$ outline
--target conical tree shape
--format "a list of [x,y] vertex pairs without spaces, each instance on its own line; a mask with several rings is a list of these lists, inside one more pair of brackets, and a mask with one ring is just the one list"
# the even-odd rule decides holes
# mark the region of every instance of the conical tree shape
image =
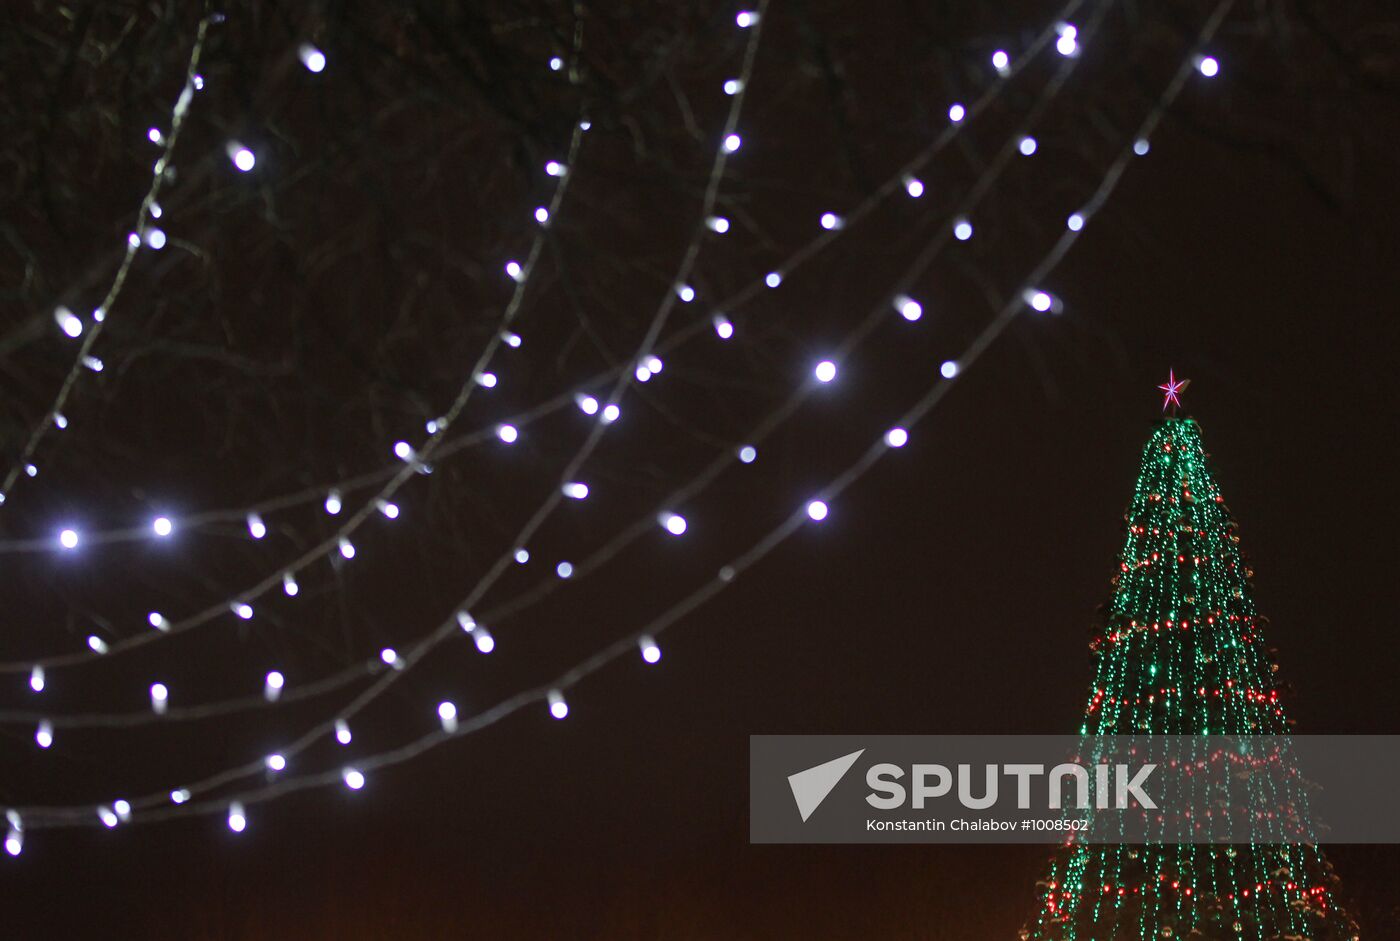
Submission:
[[[1146,445],[1133,498],[1125,519],[1127,532],[1101,632],[1091,641],[1097,667],[1080,732],[1085,735],[1283,735],[1288,729],[1273,661],[1261,635],[1262,619],[1255,610],[1249,570],[1240,552],[1238,530],[1210,473],[1197,424],[1192,419],[1163,418]],[[1320,850],[1310,845],[1092,845],[1073,843],[1060,850],[1041,884],[1039,912],[1021,933],[1023,941],[1305,941],[1347,941],[1360,937],[1355,923],[1334,900],[1336,880]]]

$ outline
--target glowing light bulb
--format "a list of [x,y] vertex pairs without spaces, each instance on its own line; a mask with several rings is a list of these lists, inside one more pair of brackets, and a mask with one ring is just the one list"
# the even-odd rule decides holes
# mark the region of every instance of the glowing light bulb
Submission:
[[561,57],[556,56],[549,59],[549,68],[553,71],[561,71],[564,63]]
[[522,565],[528,563],[531,554],[524,548],[516,549],[514,556],[516,563]]
[[130,249],[138,249],[142,243],[141,236],[136,232],[130,232],[127,238],[128,245]]
[[411,460],[414,455],[414,449],[407,441],[397,441],[393,447],[393,452],[400,460],[407,461]]
[[62,547],[67,550],[73,550],[79,545],[80,539],[78,532],[72,529],[63,529],[59,536],[59,542]]
[[577,500],[585,499],[588,496],[589,490],[588,486],[582,482],[568,482],[561,488],[564,495],[569,498]]
[[267,533],[267,527],[259,515],[255,513],[249,513],[247,517],[247,526],[251,537],[256,540],[264,538]]
[[556,567],[556,573],[559,578],[564,579],[570,578],[573,574],[574,568],[571,562],[565,560],[558,563]]
[[558,161],[551,160],[546,163],[545,168],[546,174],[552,177],[561,177],[565,175],[567,171],[566,166]]
[[557,690],[553,690],[548,695],[549,710],[552,717],[558,720],[564,719],[568,714],[569,708],[561,692]]
[[147,231],[145,239],[147,245],[154,250],[160,250],[164,248],[167,243],[167,237],[165,232],[159,228],[152,228]]
[[730,228],[730,222],[727,218],[720,216],[710,216],[706,222],[707,226],[713,231],[719,234],[724,234],[728,232]]
[[959,364],[955,361],[950,360],[944,362],[940,368],[940,374],[946,379],[951,379],[957,376],[959,371]]
[[38,470],[37,466],[31,463],[25,465],[25,472],[28,477],[33,478],[37,476]]
[[1038,290],[1028,291],[1027,303],[1035,310],[1039,312],[1047,312],[1053,307],[1053,299],[1051,295],[1046,292]]
[[954,237],[960,241],[967,241],[972,237],[974,229],[971,223],[965,219],[959,219],[954,226]]
[[190,798],[191,794],[189,790],[181,788],[170,791],[170,799],[172,803],[179,804],[187,802]]
[[151,127],[147,132],[148,139],[151,143],[159,145],[163,143],[164,137],[161,131],[155,127]]
[[737,79],[729,79],[724,82],[723,87],[724,93],[729,96],[735,95],[742,90],[743,86],[742,82]]
[[244,808],[242,804],[238,802],[234,802],[229,805],[227,816],[227,825],[230,830],[236,833],[240,833],[244,832],[247,826],[247,820]]
[[168,631],[170,627],[170,622],[159,612],[150,612],[148,615],[148,622],[153,628],[163,631]]
[[312,73],[319,73],[323,71],[326,65],[326,56],[317,48],[309,44],[304,43],[299,46],[298,55],[305,68]]
[[1008,70],[1010,61],[1008,53],[1003,50],[998,50],[993,53],[992,60],[993,67],[1000,73],[1004,73]]
[[689,285],[679,285],[677,288],[677,295],[682,302],[688,303],[693,301],[696,295],[694,289]]
[[644,383],[650,381],[653,372],[644,365],[639,365],[636,369],[634,374],[636,379],[639,383]]
[[106,642],[101,638],[96,635],[90,635],[87,639],[88,647],[95,653],[100,655],[108,653],[109,648]]
[[338,490],[331,490],[328,494],[324,503],[325,512],[331,515],[338,515],[341,511],[343,507],[342,497]]
[[152,528],[156,536],[164,538],[169,536],[173,531],[173,523],[168,517],[161,516],[154,519],[152,523]]
[[605,424],[610,424],[618,420],[620,416],[620,407],[615,404],[610,403],[603,408],[600,414],[600,420]]
[[343,770],[342,775],[344,783],[349,789],[358,791],[364,787],[365,783],[365,778],[362,772],[352,767],[348,767]]
[[12,827],[8,829],[5,841],[5,849],[7,853],[13,857],[17,857],[22,853],[23,845],[23,835],[22,830]]
[[1082,214],[1078,213],[1073,213],[1067,218],[1066,223],[1068,229],[1077,232],[1082,230],[1085,220]]
[[347,723],[341,719],[337,719],[334,724],[335,736],[338,743],[343,746],[349,745],[352,741],[352,733]]
[[129,820],[131,816],[131,806],[129,802],[123,799],[119,799],[113,803],[112,808],[120,820],[124,822]]
[[386,647],[380,651],[380,658],[383,663],[388,666],[398,668],[402,664],[396,651],[392,648]]
[[493,388],[497,386],[498,382],[498,377],[493,373],[488,371],[484,371],[475,376],[475,381],[484,388]]
[[338,541],[338,549],[340,554],[344,559],[349,560],[355,558],[356,550],[352,542],[347,537],[341,536]]
[[437,710],[444,732],[451,733],[455,732],[458,728],[458,724],[457,720],[458,712],[455,704],[449,701],[445,701],[440,703]]
[[654,638],[649,635],[643,635],[638,642],[639,647],[643,660],[649,664],[656,664],[661,658],[661,651]]
[[953,123],[961,123],[966,117],[966,108],[960,103],[953,103],[948,110],[948,118]]
[[1144,156],[1150,152],[1150,142],[1144,138],[1140,138],[1135,141],[1133,145],[1133,150],[1136,155],[1140,156]]
[[39,748],[44,749],[50,748],[53,743],[54,738],[52,725],[49,721],[45,720],[39,723],[35,735],[35,741]]
[[165,714],[168,705],[169,692],[167,687],[162,683],[157,682],[151,685],[149,691],[152,708],[156,714]]
[[595,415],[599,409],[599,404],[596,398],[590,395],[579,394],[575,398],[576,403],[580,410],[589,415]]
[[103,825],[109,829],[115,828],[120,821],[116,813],[106,806],[98,808],[98,816]]
[[836,364],[829,360],[825,360],[818,363],[814,369],[814,376],[819,383],[829,383],[835,379],[837,372]]
[[227,143],[226,150],[235,167],[242,172],[250,172],[256,164],[256,157],[253,152],[236,141]]
[[53,312],[55,321],[63,333],[71,338],[78,338],[83,333],[83,322],[66,307],[60,306]]
[[721,314],[716,314],[713,319],[713,325],[717,336],[722,340],[730,340],[734,335],[734,327],[732,323],[728,318]]
[[903,318],[910,322],[918,321],[922,317],[923,311],[921,304],[906,295],[899,295],[894,300],[894,306]]
[[919,198],[925,193],[925,187],[921,180],[912,176],[906,176],[904,179],[904,186],[907,194],[912,198]]
[[906,430],[900,427],[894,427],[887,431],[884,437],[885,444],[892,448],[902,448],[908,441],[908,434]]
[[264,694],[266,701],[274,701],[279,698],[285,686],[285,678],[281,672],[275,670],[268,672],[265,679]]
[[286,595],[290,597],[295,597],[299,591],[299,586],[293,574],[289,572],[283,574],[283,588]]
[[267,756],[264,760],[264,764],[268,770],[275,773],[285,770],[287,763],[285,757],[279,753],[274,753]]
[[767,274],[764,280],[767,287],[771,289],[775,289],[782,283],[783,277],[781,273],[776,271],[772,271]]
[[472,633],[475,645],[480,653],[485,654],[489,654],[495,649],[495,642],[493,637],[487,629],[482,625],[478,625]]
[[844,224],[843,218],[831,212],[827,212],[822,214],[819,221],[822,228],[828,230],[835,230],[841,228]]
[[758,13],[751,11],[741,11],[736,16],[736,23],[739,28],[748,28],[758,22]]
[[731,154],[737,151],[742,145],[742,138],[737,134],[731,133],[725,137],[722,146],[725,153]]
[[1018,147],[1021,154],[1025,156],[1033,155],[1036,151],[1038,146],[1036,139],[1031,136],[1023,136],[1020,140]]
[[1219,63],[1214,57],[1208,56],[1202,56],[1197,59],[1197,68],[1202,75],[1207,78],[1212,78],[1218,75],[1219,71]]
[[69,423],[68,419],[61,413],[54,413],[53,420],[55,427],[60,430],[63,430],[67,428]]
[[738,458],[741,463],[748,464],[752,463],[756,460],[757,454],[757,449],[749,445],[745,445],[738,449]]
[[811,520],[818,522],[825,520],[829,513],[829,507],[824,501],[818,500],[812,500],[807,505],[806,510],[807,514]]
[[673,536],[679,536],[685,533],[688,527],[688,523],[684,517],[678,514],[668,512],[661,514],[659,521],[665,530]]
[[45,687],[45,672],[42,666],[37,665],[32,668],[29,681],[30,688],[35,692],[42,692]]
[[245,602],[239,602],[231,605],[231,609],[236,616],[243,620],[250,620],[253,616],[253,608]]
[[1056,49],[1059,54],[1067,57],[1075,55],[1078,51],[1077,36],[1077,28],[1069,24],[1059,24],[1058,29],[1059,34],[1056,44]]
[[645,366],[654,374],[658,374],[664,370],[664,363],[657,355],[647,355],[643,361]]
[[381,499],[377,501],[377,507],[383,516],[391,520],[397,519],[400,514],[400,508],[393,502]]
[[510,278],[518,283],[524,278],[524,271],[521,265],[513,260],[509,260],[505,267],[506,272]]
[[509,424],[502,424],[497,426],[496,432],[498,437],[503,443],[512,444],[518,440],[518,432],[516,428]]
[[103,371],[104,365],[101,359],[94,356],[89,355],[83,357],[83,365],[90,370],[95,372],[99,372]]
[[549,213],[547,207],[537,207],[534,213],[534,217],[537,222],[542,225],[547,223],[549,219]]

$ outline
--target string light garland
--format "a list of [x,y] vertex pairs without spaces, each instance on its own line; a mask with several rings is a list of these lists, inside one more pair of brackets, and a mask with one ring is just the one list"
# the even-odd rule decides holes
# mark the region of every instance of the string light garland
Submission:
[[[671,514],[666,517],[669,521],[664,524],[668,531],[676,535],[674,528],[678,522],[681,527],[685,526],[683,518]],[[558,566],[558,574],[561,579],[570,577],[574,572],[574,567],[571,563],[565,562]],[[819,366],[818,379],[829,373],[834,376],[834,365],[828,362]],[[742,449],[739,456],[741,460],[746,462],[753,459],[753,450],[750,446]],[[483,634],[478,637],[478,645],[484,652],[490,648],[481,646],[484,641],[494,647],[494,641],[490,640],[488,635]],[[228,705],[236,709],[238,706],[231,704],[212,704],[214,708],[204,714],[219,714],[221,707]],[[402,458],[408,447],[406,443],[402,442],[403,447],[395,447],[396,454]],[[337,511],[339,507],[339,495],[333,493]],[[566,485],[565,491],[566,495],[570,495],[570,487],[575,487],[579,485]],[[653,365],[659,366],[659,361],[654,357],[649,357]],[[345,544],[342,542],[342,554],[345,554]],[[251,610],[244,607],[247,611],[247,616],[251,616]],[[943,373],[948,374],[946,367]],[[586,495],[586,489],[582,492]],[[354,554],[352,549],[350,555]]]
[[[82,337],[82,342],[52,404],[27,436],[15,464],[11,466],[0,483],[0,503],[4,505],[23,469],[29,477],[35,476],[34,454],[50,428],[67,428],[68,421],[63,413],[71,393],[85,370],[101,371],[102,365],[92,351],[126,283],[139,250],[146,238],[151,220],[160,216],[158,198],[168,175],[171,158],[195,94],[202,86],[198,69],[210,25],[216,21],[216,14],[206,12],[199,21],[185,71],[184,83],[171,112],[168,132],[153,129],[147,136],[163,149],[153,168],[151,182],[139,206],[135,229],[128,235],[126,250],[106,294],[94,312],[92,324],[85,329],[80,319],[65,307],[57,308],[56,321],[69,338]],[[163,247],[165,238],[162,231],[153,249]]]
[[[637,650],[641,649],[644,661],[654,664],[652,650],[656,659],[660,656],[659,649],[655,644],[654,635],[673,623],[688,610],[693,610],[689,605],[700,603],[710,595],[697,593],[690,595],[670,611],[681,611],[673,616],[659,618],[649,626],[649,633],[632,636],[626,639],[626,647],[635,655]],[[722,570],[727,573],[727,577],[720,577],[713,584],[721,587],[732,582],[736,576],[787,536],[780,534],[785,527],[780,527],[763,540],[732,562]],[[538,701],[543,699],[550,704],[552,713],[558,718],[563,718],[555,710],[555,705],[563,705],[564,715],[568,708],[563,699],[563,691],[597,668],[596,666],[578,673],[579,668],[556,681],[541,693],[531,692],[528,701]],[[1038,267],[1033,279],[1028,280],[1028,285],[1041,283],[1045,277],[1058,261],[1056,253],[1062,256],[1072,242],[1077,230],[1071,229],[1065,233],[1047,258],[1055,258],[1048,265],[1044,262]],[[949,386],[943,383],[935,386],[929,395],[901,418],[901,425],[912,426],[924,414]],[[908,438],[908,432],[903,427],[893,430],[885,435],[866,455],[874,454],[871,463],[891,447],[900,447]],[[285,785],[280,780],[276,787],[284,789],[273,791],[257,792],[260,796],[253,798],[258,800],[267,799],[263,794],[273,796],[306,786],[314,786],[322,781],[323,775],[311,775],[299,779],[285,778]],[[822,491],[823,500],[812,501],[826,507],[826,501],[833,499],[863,472],[864,468],[857,470],[849,470]],[[970,365],[1000,331],[1000,327],[989,338],[986,330],[958,360],[965,367]],[[359,767],[369,770],[412,756],[409,752],[400,749],[396,751],[359,762]],[[1112,171],[1118,168],[1120,164],[1115,164],[1091,202],[1101,205],[1103,200],[1112,189],[1121,170],[1116,174]],[[445,717],[442,732],[436,734],[442,736],[459,734],[481,727],[474,722],[463,723],[458,720],[454,706],[452,713],[455,726],[449,733]],[[356,769],[349,769],[339,773],[347,786],[362,787],[364,783],[363,772]],[[1020,311],[1025,309],[1022,301],[1018,300],[1003,310],[992,326],[1009,321]],[[344,744],[348,744],[349,738],[348,726],[342,718],[335,721],[336,738]],[[1146,124],[1154,124],[1161,111],[1175,94],[1179,87],[1165,96]],[[139,819],[159,819],[171,813],[172,806],[141,814]],[[507,709],[502,713],[499,707],[481,715],[494,721],[515,709]],[[208,812],[206,801],[197,804],[179,807],[181,811]],[[162,796],[174,804],[184,805],[189,799],[187,795],[180,803],[173,801],[174,793],[188,793],[182,790]],[[889,439],[894,430],[904,432],[900,444],[895,444]],[[481,638],[490,636],[479,626],[472,632],[478,635],[478,646],[481,646]],[[628,375],[624,372],[619,375],[619,386],[625,386]],[[232,825],[232,805],[225,800],[219,806],[230,808],[230,825]],[[358,775],[358,784],[351,784],[350,771]],[[751,445],[743,449],[750,453],[752,459],[754,452]],[[762,441],[763,434],[754,435],[753,441]],[[407,658],[410,666],[415,657],[411,653]],[[980,348],[977,343],[987,338]],[[242,814],[242,805],[238,804],[240,815]],[[142,802],[137,802],[135,806],[143,807]],[[295,754],[295,750],[289,749],[288,753]],[[710,589],[703,591],[716,591],[720,588]],[[808,512],[805,508],[800,513],[804,514]],[[616,393],[609,398],[617,398]],[[1029,286],[1024,290],[1032,290]],[[609,408],[617,408],[614,404]]]

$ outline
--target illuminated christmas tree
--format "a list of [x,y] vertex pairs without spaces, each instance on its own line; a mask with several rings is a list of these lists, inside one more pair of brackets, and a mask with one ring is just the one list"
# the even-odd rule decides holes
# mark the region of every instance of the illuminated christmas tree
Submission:
[[[1263,638],[1236,525],[1209,470],[1197,423],[1175,415],[1186,383],[1172,376],[1163,388],[1170,414],[1159,423],[1145,447],[1132,501],[1125,518],[1127,532],[1109,604],[1091,645],[1097,666],[1080,733],[1086,736],[1159,735],[1285,735],[1288,729],[1272,658]],[[1333,898],[1337,882],[1321,851],[1309,843],[1095,845],[1073,842],[1062,848],[1040,886],[1040,910],[1021,934],[1023,941],[1192,941],[1349,941],[1360,936],[1355,923]]]

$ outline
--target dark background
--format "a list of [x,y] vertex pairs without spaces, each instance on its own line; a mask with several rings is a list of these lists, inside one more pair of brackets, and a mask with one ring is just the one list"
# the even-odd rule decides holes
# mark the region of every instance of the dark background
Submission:
[[[574,688],[563,724],[536,707],[371,779],[362,793],[327,788],[252,807],[247,833],[230,834],[220,814],[147,826],[33,832],[2,874],[6,937],[815,937],[1010,938],[1032,909],[1047,847],[748,847],[746,736],[766,732],[1064,732],[1077,726],[1090,669],[1085,644],[1094,607],[1106,600],[1122,515],[1168,368],[1194,380],[1186,396],[1243,534],[1300,733],[1395,733],[1396,325],[1400,278],[1396,22],[1385,6],[1239,8],[1214,44],[1223,75],[1193,84],[1049,285],[1066,310],[1017,322],[895,454],[735,586],[663,636],[660,665],[625,659]],[[584,33],[588,78],[571,90],[541,65],[572,33],[567,8],[288,9],[272,4],[233,9],[215,36],[164,222],[182,240],[142,270],[112,316],[104,376],[79,388],[67,430],[0,515],[5,540],[52,532],[63,519],[94,528],[258,499],[380,466],[391,443],[442,410],[501,310],[503,259],[524,254],[544,158],[557,155],[581,102],[596,122],[580,158],[498,395],[472,407],[474,427],[565,388],[634,347],[685,245],[742,40],[729,9],[597,12]],[[1117,6],[1038,134],[1042,153],[1014,165],[976,218],[979,234],[920,281],[925,321],[884,324],[743,476],[729,474],[686,511],[692,529],[680,542],[653,536],[507,626],[491,659],[453,646],[357,723],[356,750],[387,748],[431,729],[433,704],[450,694],[466,713],[542,681],[667,606],[853,458],[959,352],[1047,246],[1180,60],[1207,5]],[[695,318],[809,239],[820,211],[851,206],[936,133],[949,100],[970,100],[988,79],[988,49],[1021,49],[1055,7],[1025,2],[1001,11],[779,2],[770,15],[724,205],[736,231],[701,254]],[[50,327],[53,304],[94,306],[155,152],[133,145],[173,98],[194,25],[190,12],[95,4],[84,32],[53,12],[15,13],[4,40],[7,104],[5,414],[7,456],[48,403],[72,352]],[[528,432],[517,450],[474,449],[403,493],[404,520],[360,538],[357,562],[308,578],[297,606],[272,601],[248,627],[198,631],[138,656],[49,679],[55,711],[133,710],[156,674],[194,702],[250,693],[274,664],[295,684],[419,635],[445,615],[548,491],[583,437],[576,412]],[[990,159],[1049,73],[1033,67],[926,177],[928,199],[895,204],[752,309],[732,347],[675,352],[587,467],[594,495],[531,543],[538,561],[580,557],[753,424],[884,291]],[[97,622],[117,636],[139,630],[141,611],[195,609],[263,574],[326,527],[315,504],[278,518],[267,544],[249,548],[235,525],[156,546],[5,556],[5,660],[74,649]],[[171,729],[72,732],[38,755],[28,727],[4,728],[0,803],[94,803],[172,785],[269,750],[335,709],[330,700]],[[1367,938],[1400,932],[1400,854],[1395,846],[1327,848]],[[305,35],[326,48],[331,67],[312,80],[287,58]],[[260,152],[256,174],[232,175],[220,148],[234,134]],[[19,674],[6,681],[7,708],[31,704]],[[341,760],[331,745],[303,756],[308,771]],[[109,55],[64,57],[94,42]]]

